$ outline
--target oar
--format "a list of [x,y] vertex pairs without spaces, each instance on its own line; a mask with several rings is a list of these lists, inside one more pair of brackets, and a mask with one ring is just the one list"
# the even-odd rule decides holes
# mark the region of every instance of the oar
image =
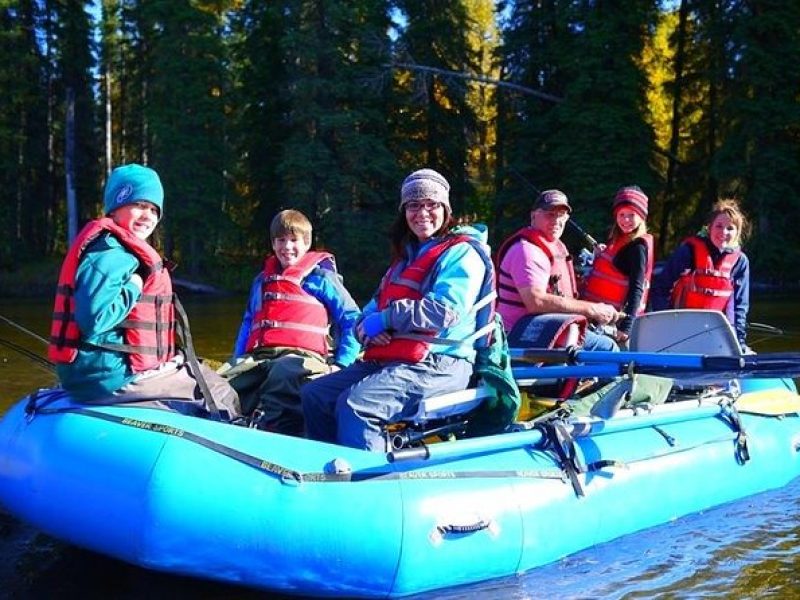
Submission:
[[[635,362],[639,365],[644,366],[678,367],[695,368],[703,365],[703,359],[708,357],[700,354],[680,353],[666,353],[623,351],[591,351],[581,350],[575,346],[561,349],[535,348],[513,348],[509,350],[512,360],[537,363],[544,362],[565,362],[573,364],[581,363],[585,364],[608,363],[617,364]],[[738,362],[739,357],[722,356],[714,358],[734,359]]]
[[[573,351],[574,361],[585,363],[579,365],[512,367],[515,379],[548,379],[566,377],[594,377],[609,378],[631,373],[639,373],[714,381],[737,378],[783,378],[800,376],[800,353],[769,353],[739,356],[711,356],[695,354],[665,354],[626,352]],[[568,361],[568,351],[555,350],[562,353],[560,361]]]

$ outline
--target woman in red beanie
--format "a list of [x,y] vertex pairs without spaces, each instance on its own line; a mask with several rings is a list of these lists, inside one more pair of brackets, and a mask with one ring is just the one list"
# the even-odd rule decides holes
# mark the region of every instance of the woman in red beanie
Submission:
[[628,341],[634,317],[645,311],[652,272],[654,254],[652,236],[647,233],[646,222],[648,211],[648,198],[637,185],[620,188],[615,195],[612,207],[614,222],[607,245],[599,245],[591,272],[585,281],[581,297],[587,300],[611,304],[625,315],[616,324],[616,332],[612,335],[621,345]]

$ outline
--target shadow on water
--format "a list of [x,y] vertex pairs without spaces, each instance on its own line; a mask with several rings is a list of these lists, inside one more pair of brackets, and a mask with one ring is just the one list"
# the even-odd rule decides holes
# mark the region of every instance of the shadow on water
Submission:
[[[726,597],[744,599],[794,597],[800,587],[800,479],[783,489],[762,494],[592,548],[515,578],[507,578],[476,585],[415,596],[414,600],[455,600],[463,598],[544,600],[554,598],[561,600]],[[207,599],[284,600],[294,597],[257,591],[207,581],[152,572],[59,543],[0,513],[0,553],[3,557],[0,578],[4,584],[0,598],[39,599],[103,598],[172,600]]]
[[153,600],[226,599],[279,600],[289,596],[259,592],[231,585],[226,585],[199,579],[174,576],[146,570],[59,542],[28,527],[0,512],[0,554],[3,558],[0,568],[0,580],[3,586],[0,590],[0,599],[56,600],[80,598],[85,599],[130,599],[147,598]]
[[[795,597],[800,586],[800,479],[783,489],[766,493],[592,548],[520,576],[419,596],[426,599],[488,598],[494,600],[518,599],[661,598],[733,597],[738,598]],[[55,541],[0,511],[0,599],[147,598],[162,600],[226,598],[272,600],[290,598],[207,581],[151,572]],[[222,361],[230,351],[244,304],[243,298],[190,299],[186,304],[199,354]],[[790,299],[755,303],[752,320],[783,328],[787,333],[759,341],[754,347],[761,352],[800,349],[800,315]],[[0,348],[0,415],[15,400],[36,387],[50,385],[52,378],[26,360]],[[43,335],[47,332],[50,299],[23,303],[0,301],[0,313]],[[0,328],[0,338],[9,337],[33,351],[44,353],[39,343]],[[647,510],[632,503],[629,510]]]

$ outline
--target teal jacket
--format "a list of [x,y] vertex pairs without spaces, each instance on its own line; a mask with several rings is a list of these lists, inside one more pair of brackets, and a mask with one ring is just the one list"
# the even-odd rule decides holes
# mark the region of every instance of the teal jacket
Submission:
[[124,353],[94,347],[90,344],[124,344],[122,331],[117,327],[127,316],[140,297],[142,291],[130,279],[140,265],[138,259],[130,253],[112,235],[104,234],[89,245],[81,259],[76,275],[75,308],[76,321],[86,345],[80,348],[74,363],[57,365],[57,374],[62,385],[79,401],[91,401],[108,396],[131,381],[134,375],[129,367]]
[[[453,246],[445,251],[421,287],[425,292],[422,300],[405,300],[393,301],[389,307],[382,311],[386,328],[401,332],[427,330],[435,332],[435,337],[453,340],[464,340],[476,332],[476,314],[473,307],[487,291],[485,283],[490,251],[487,242],[488,234],[484,225],[476,224],[472,226],[459,226],[452,232],[473,237],[483,249],[483,256],[472,245],[464,243]],[[445,354],[475,362],[475,349],[472,341],[459,345],[432,344],[429,351],[434,354]],[[422,243],[412,243],[407,246],[404,260],[394,267],[395,274],[400,272],[431,245],[440,242],[438,238]],[[377,293],[363,309],[363,318],[378,311]]]

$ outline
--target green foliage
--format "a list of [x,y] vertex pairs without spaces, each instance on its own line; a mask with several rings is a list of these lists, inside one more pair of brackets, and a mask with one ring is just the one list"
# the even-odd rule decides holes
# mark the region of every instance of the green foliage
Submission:
[[[268,251],[267,226],[276,212],[289,207],[304,211],[313,221],[315,245],[334,252],[349,289],[363,302],[375,288],[390,259],[386,232],[397,215],[398,184],[409,171],[429,165],[449,178],[455,213],[471,213],[489,224],[493,244],[526,222],[533,199],[541,188],[560,187],[574,200],[574,220],[600,240],[608,231],[610,199],[619,186],[636,183],[650,195],[650,227],[667,250],[697,227],[708,206],[719,196],[737,195],[756,225],[748,250],[756,278],[796,281],[800,276],[799,248],[800,120],[796,81],[800,81],[800,4],[775,0],[683,0],[664,9],[657,0],[621,2],[446,0],[258,1],[104,0],[96,39],[85,1],[0,2],[0,174],[0,270],[18,272],[18,262],[57,259],[65,250],[67,221],[64,185],[66,90],[75,92],[77,185],[81,221],[97,215],[105,172],[113,165],[136,161],[156,167],[166,187],[165,217],[159,229],[165,252],[180,262],[180,278],[200,278],[228,289],[245,290]],[[499,78],[516,89],[478,82],[475,77]]]
[[[465,165],[468,158],[468,131],[475,131],[476,118],[472,107],[467,100],[468,89],[462,80],[435,75],[422,71],[411,71],[404,80],[397,80],[397,101],[401,102],[393,116],[393,149],[407,172],[423,167],[435,168],[447,177],[451,185],[451,203],[457,213],[461,210],[466,197],[471,193],[471,183],[466,179]],[[397,3],[405,18],[406,24],[397,41],[397,50],[404,61],[450,71],[479,72],[478,57],[471,52],[468,42],[467,10],[462,2],[438,2],[434,0],[404,0]]]
[[[516,3],[512,16],[506,60],[509,73],[519,73],[527,85],[560,97],[556,102],[534,97],[510,102],[505,140],[510,211],[517,219],[518,226],[527,222],[527,212],[537,189],[560,188],[572,198],[580,218],[594,227],[594,236],[601,239],[607,226],[597,227],[594,223],[608,223],[610,200],[615,190],[624,185],[638,184],[652,196],[658,191],[657,178],[651,167],[654,139],[645,119],[645,79],[635,60],[641,52],[654,11],[652,1],[623,3]],[[514,202],[518,197],[526,197],[526,202]]]

